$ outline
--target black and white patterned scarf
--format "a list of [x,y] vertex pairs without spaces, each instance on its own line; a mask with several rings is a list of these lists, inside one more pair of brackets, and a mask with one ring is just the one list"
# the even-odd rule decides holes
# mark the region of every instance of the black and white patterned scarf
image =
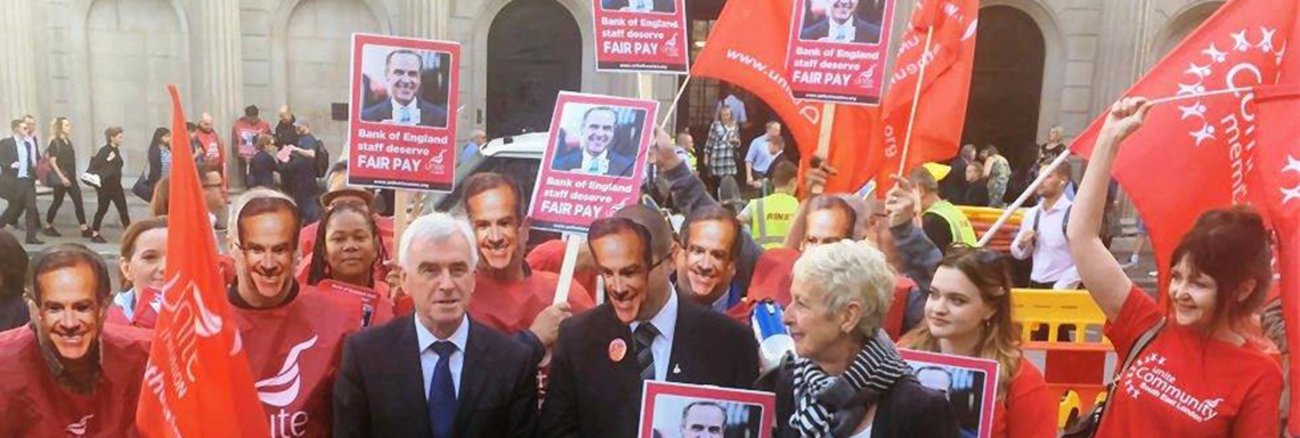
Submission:
[[901,357],[886,334],[882,330],[876,337],[867,341],[841,376],[829,376],[816,364],[805,358],[796,359],[794,365],[794,383],[795,413],[790,419],[790,425],[802,437],[845,437],[850,435],[865,415],[868,406],[874,403],[893,386],[896,381],[910,372],[910,367]]

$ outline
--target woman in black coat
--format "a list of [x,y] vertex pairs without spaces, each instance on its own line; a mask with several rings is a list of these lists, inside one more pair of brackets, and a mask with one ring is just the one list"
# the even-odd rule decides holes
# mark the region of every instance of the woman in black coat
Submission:
[[71,203],[82,232],[82,236],[88,238],[92,236],[91,232],[86,220],[83,203],[83,199],[76,171],[77,167],[76,151],[70,140],[71,122],[65,117],[57,117],[52,124],[49,144],[45,155],[51,159],[51,169],[56,179],[53,185],[53,200],[46,213],[46,225],[44,232],[47,236],[56,237],[60,236],[54,226],[54,220],[62,205],[65,195],[71,199]]
[[921,437],[948,438],[958,435],[957,421],[945,396],[920,384],[881,327],[895,283],[894,275],[882,253],[867,244],[847,240],[838,243],[818,245],[804,252],[795,265],[791,290],[793,300],[783,315],[783,322],[789,327],[799,358],[790,360],[758,381],[757,388],[775,392],[777,396],[777,437],[825,437],[848,438]]
[[124,141],[123,129],[119,127],[112,127],[105,130],[106,144],[100,148],[90,162],[87,172],[99,176],[101,185],[97,188],[98,206],[91,229],[92,233],[91,241],[97,243],[108,243],[99,232],[104,216],[108,210],[110,203],[114,205],[118,211],[121,224],[124,229],[130,225],[130,220],[124,191],[121,183],[124,161],[119,147]]

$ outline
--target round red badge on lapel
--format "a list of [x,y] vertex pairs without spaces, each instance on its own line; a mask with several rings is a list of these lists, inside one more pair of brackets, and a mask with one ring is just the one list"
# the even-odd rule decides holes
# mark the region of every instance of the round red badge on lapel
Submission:
[[624,340],[620,338],[616,338],[609,343],[608,351],[610,360],[614,362],[621,362],[626,355],[627,350],[627,346]]

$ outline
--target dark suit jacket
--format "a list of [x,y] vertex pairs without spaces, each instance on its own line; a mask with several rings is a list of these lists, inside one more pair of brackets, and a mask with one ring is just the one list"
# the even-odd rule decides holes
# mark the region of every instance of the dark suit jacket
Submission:
[[[346,340],[341,368],[334,387],[334,437],[429,437],[432,433],[415,329],[412,316],[395,319],[383,325],[362,330]],[[471,319],[458,395],[458,408],[453,435],[460,437],[532,437],[536,419],[537,395],[536,371],[528,348]]]
[[[855,16],[854,21],[855,33],[854,42],[859,43],[874,43],[879,41],[881,32],[881,26],[861,19]],[[819,40],[829,35],[830,24],[829,18],[820,21],[810,26],[803,29],[801,33],[801,39],[806,40]]]
[[[675,11],[674,5],[672,0],[653,0],[653,12],[659,12],[670,13]],[[630,0],[602,0],[602,7],[607,10],[619,10],[630,5]]]
[[[18,169],[12,167],[19,159],[17,148],[19,146],[12,136],[6,138],[0,139],[0,194],[7,198],[18,188]],[[35,176],[35,165],[39,158],[39,147],[33,147],[32,150],[36,155],[29,159],[29,166],[27,170],[29,177],[26,181],[30,184],[34,184]]]
[[[639,420],[643,384],[640,378],[632,334],[629,327],[618,320],[610,304],[606,303],[562,322],[552,359],[547,394],[543,404],[539,435],[543,437],[634,437]],[[679,307],[667,377],[670,382],[713,385],[737,388],[750,388],[758,374],[757,345],[751,330],[709,309],[679,297]],[[610,357],[609,346],[614,339],[622,339],[629,348],[620,362],[614,362]]]
[[[447,127],[447,114],[446,110],[433,104],[417,98],[418,105],[421,115],[419,126],[436,127]],[[361,120],[371,122],[381,122],[385,120],[393,118],[393,108],[391,99],[385,101],[364,109],[361,114]]]
[[[634,171],[635,163],[631,157],[615,153],[612,149],[607,152],[609,163],[606,176],[627,177],[632,175]],[[580,171],[582,166],[583,152],[581,149],[573,149],[572,151],[557,155],[554,160],[552,168],[559,171]]]

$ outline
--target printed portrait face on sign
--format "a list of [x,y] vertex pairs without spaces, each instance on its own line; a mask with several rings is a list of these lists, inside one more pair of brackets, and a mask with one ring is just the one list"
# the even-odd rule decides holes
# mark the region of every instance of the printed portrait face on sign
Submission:
[[803,20],[801,26],[800,39],[806,41],[815,41],[854,44],[877,44],[881,37],[885,0],[799,0],[803,5]]
[[637,153],[643,135],[642,128],[648,113],[641,109],[623,107],[570,103],[563,108],[557,141],[559,145],[551,162],[551,169],[557,171],[599,176],[630,177],[641,159]]
[[667,13],[676,13],[675,0],[600,0],[601,9],[609,11],[644,12]]
[[904,358],[911,367],[913,374],[922,385],[943,393],[951,405],[963,436],[988,436],[980,434],[982,430],[991,430],[992,411],[996,389],[997,369],[996,362],[984,360],[964,362],[960,363],[949,360],[950,356],[930,353],[920,353],[925,356],[920,358],[914,350],[901,350]]
[[362,49],[362,104],[360,110],[361,121],[416,127],[446,128],[450,112],[448,106],[451,62],[449,53],[369,44]]
[[671,395],[659,395],[655,400],[654,434],[658,437],[709,438],[740,437],[757,436],[761,427],[762,406],[719,400]]

